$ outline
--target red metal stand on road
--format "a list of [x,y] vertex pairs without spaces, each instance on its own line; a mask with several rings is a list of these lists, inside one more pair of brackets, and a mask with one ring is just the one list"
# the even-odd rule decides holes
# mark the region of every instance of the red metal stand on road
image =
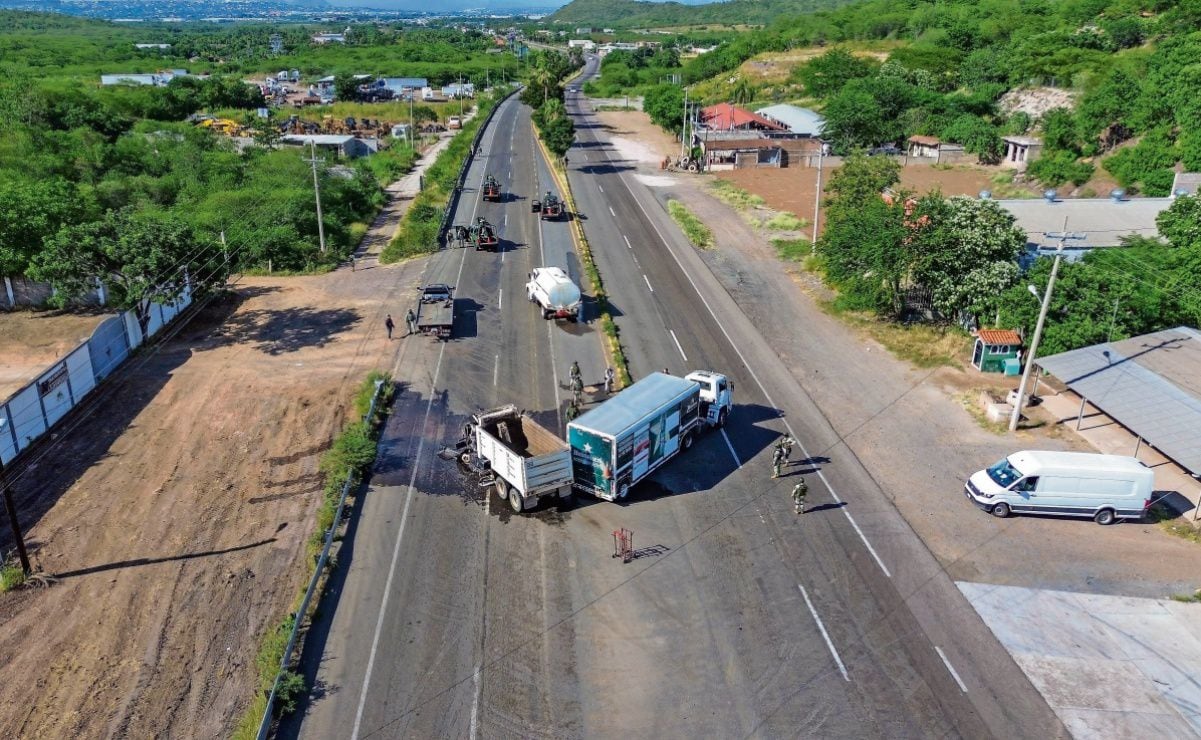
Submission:
[[633,532],[622,527],[621,529],[613,531],[614,545],[614,552],[612,556],[614,559],[620,557],[624,563],[630,562],[633,557]]

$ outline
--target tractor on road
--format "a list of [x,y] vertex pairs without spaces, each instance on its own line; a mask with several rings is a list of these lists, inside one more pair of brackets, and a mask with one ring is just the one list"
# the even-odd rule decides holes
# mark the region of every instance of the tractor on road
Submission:
[[541,201],[541,220],[558,220],[564,215],[564,208],[562,203],[556,195],[548,191]]
[[495,227],[483,217],[477,217],[476,223],[467,228],[467,244],[474,246],[477,251],[488,249],[496,250],[499,246],[499,239]]

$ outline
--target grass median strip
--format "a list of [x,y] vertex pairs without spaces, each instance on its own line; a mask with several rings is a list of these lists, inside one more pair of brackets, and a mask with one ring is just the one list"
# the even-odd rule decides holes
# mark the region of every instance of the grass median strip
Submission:
[[[317,527],[306,543],[308,558],[305,583],[286,617],[276,627],[263,634],[255,661],[257,676],[254,695],[250,704],[239,718],[232,736],[236,740],[250,740],[256,737],[261,719],[267,708],[268,697],[278,674],[280,679],[276,694],[275,715],[280,716],[294,711],[297,699],[306,691],[303,677],[289,669],[279,672],[296,618],[307,620],[320,600],[321,581],[306,614],[300,614],[306,590],[316,572],[327,533],[339,525],[335,520],[343,486],[356,487],[364,481],[376,458],[378,437],[394,392],[394,387],[390,375],[381,371],[372,371],[360,386],[353,400],[355,421],[348,423],[322,458],[319,468],[326,475],[322,502],[317,514]],[[326,563],[328,569],[335,560],[331,557]],[[292,657],[294,663],[300,649]]]
[[627,360],[620,340],[619,329],[612,317],[602,280],[591,251],[589,243],[578,219],[573,216],[576,212],[575,203],[568,179],[563,171],[561,162],[550,157],[543,142],[538,138],[538,143],[563,194],[563,199],[572,218],[573,233],[585,274],[590,284],[589,288],[596,302],[609,364],[616,369],[618,388],[629,386],[632,381]]
[[710,249],[714,244],[712,232],[705,224],[681,203],[675,200],[668,200],[667,204],[669,213],[672,218],[682,230],[690,242],[696,247],[702,249]]

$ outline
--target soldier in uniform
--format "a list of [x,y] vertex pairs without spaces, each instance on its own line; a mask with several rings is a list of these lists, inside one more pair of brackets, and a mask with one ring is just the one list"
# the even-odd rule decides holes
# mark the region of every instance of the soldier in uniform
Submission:
[[794,501],[795,511],[797,515],[804,513],[805,502],[808,490],[807,484],[803,477],[793,488],[792,495]]
[[784,452],[782,446],[777,446],[773,453],[773,479],[780,477],[781,469],[784,459]]
[[416,316],[411,308],[407,310],[406,319],[407,331],[406,336],[412,334],[417,333],[418,329]]
[[582,392],[584,387],[582,382],[582,378],[577,375],[571,380],[571,388],[573,395],[573,402],[578,405],[582,400]]
[[566,420],[569,422],[573,420],[579,416],[580,411],[575,400],[570,401],[565,413]]
[[582,377],[581,371],[577,361],[573,361],[569,371],[569,376],[572,382]]

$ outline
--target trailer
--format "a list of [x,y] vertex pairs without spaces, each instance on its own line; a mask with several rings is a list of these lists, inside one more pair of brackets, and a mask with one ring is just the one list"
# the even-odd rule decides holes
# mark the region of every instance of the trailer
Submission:
[[695,371],[682,378],[663,373],[653,373],[568,424],[568,442],[571,451],[575,490],[610,501],[627,498],[631,488],[681,452],[688,449],[703,430],[724,426],[732,407],[733,383],[723,374],[707,371]]
[[510,404],[488,411],[474,414],[464,428],[462,437],[453,448],[444,448],[438,455],[444,459],[455,459],[479,475],[480,486],[490,488],[518,514],[533,508],[544,499],[553,499],[568,505],[573,497],[572,457],[570,448],[556,435]]
[[420,333],[435,336],[441,339],[449,339],[452,335],[454,316],[454,287],[444,284],[429,284],[420,289],[420,295],[415,311],[417,328]]

